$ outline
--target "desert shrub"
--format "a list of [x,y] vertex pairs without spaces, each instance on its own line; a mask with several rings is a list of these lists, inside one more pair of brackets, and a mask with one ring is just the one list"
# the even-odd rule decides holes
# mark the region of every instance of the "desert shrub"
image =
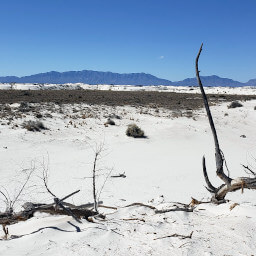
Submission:
[[34,109],[29,103],[25,102],[21,102],[19,108],[17,109],[21,112],[28,112]]
[[115,125],[115,123],[112,119],[108,118],[105,124],[110,125]]
[[27,121],[22,124],[22,127],[28,130],[29,131],[31,131],[36,132],[34,131],[39,131],[47,129],[42,122],[38,121],[34,121],[30,120],[31,121]]
[[235,101],[231,102],[228,106],[228,108],[233,108],[242,107],[243,105],[238,101]]
[[36,113],[36,118],[42,118],[44,116],[40,113]]
[[128,125],[128,127],[126,131],[126,135],[132,137],[137,138],[141,138],[145,137],[144,132],[142,129],[135,124],[132,124]]
[[111,114],[107,117],[114,119],[121,119],[121,116],[120,116],[116,114],[113,113]]

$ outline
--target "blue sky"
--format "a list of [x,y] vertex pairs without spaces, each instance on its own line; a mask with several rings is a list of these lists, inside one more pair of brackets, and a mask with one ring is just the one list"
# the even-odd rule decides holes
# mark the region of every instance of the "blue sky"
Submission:
[[0,0],[0,76],[14,75],[21,76],[50,71],[88,70],[109,71],[122,73],[141,72],[150,73],[159,77],[175,81],[194,76],[194,61],[201,42],[205,42],[200,62],[201,75],[217,75],[243,81],[256,77],[256,0],[188,0],[184,1],[160,0],[50,0]]

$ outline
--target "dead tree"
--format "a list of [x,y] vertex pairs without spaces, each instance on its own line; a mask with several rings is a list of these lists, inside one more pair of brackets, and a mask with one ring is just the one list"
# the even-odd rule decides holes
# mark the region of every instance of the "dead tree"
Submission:
[[217,134],[212,116],[208,102],[208,100],[203,87],[200,77],[198,67],[198,61],[202,50],[203,44],[201,44],[195,63],[196,75],[200,89],[203,99],[205,108],[213,137],[215,146],[216,173],[219,178],[225,183],[217,188],[213,186],[208,177],[205,161],[205,156],[202,161],[203,167],[203,172],[206,184],[207,184],[206,188],[212,195],[212,201],[216,203],[221,203],[225,202],[225,198],[227,193],[236,191],[241,189],[242,193],[245,188],[250,189],[256,189],[256,177],[254,172],[251,173],[254,174],[254,178],[248,177],[239,177],[234,179],[225,174],[224,171],[223,165],[225,161],[223,153],[220,148]]

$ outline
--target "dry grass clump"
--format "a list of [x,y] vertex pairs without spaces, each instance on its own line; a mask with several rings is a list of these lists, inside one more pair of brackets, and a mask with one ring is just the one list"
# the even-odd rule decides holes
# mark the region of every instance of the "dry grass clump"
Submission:
[[35,121],[29,120],[31,121],[27,121],[22,124],[22,127],[28,130],[28,131],[39,132],[42,130],[46,130],[47,129],[41,121]]
[[145,138],[144,131],[139,127],[135,124],[129,124],[127,129],[126,131],[126,135],[130,137],[139,138]]
[[232,102],[226,107],[231,108],[243,107],[243,105],[238,101],[234,101]]

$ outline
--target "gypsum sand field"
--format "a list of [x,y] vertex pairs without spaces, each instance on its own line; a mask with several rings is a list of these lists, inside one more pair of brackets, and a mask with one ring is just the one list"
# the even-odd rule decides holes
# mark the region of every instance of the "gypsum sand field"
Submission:
[[[120,208],[135,202],[141,202],[163,210],[173,205],[169,202],[177,201],[187,203],[191,202],[191,196],[199,200],[207,200],[211,195],[205,190],[201,164],[202,155],[206,154],[210,178],[216,184],[220,183],[215,176],[213,143],[204,111],[200,109],[192,111],[185,110],[173,111],[160,108],[91,105],[83,104],[56,104],[50,103],[40,104],[34,103],[27,104],[14,103],[2,105],[1,113],[10,113],[1,118],[0,134],[1,138],[1,185],[7,188],[13,196],[22,176],[19,171],[34,165],[40,174],[41,168],[47,166],[49,170],[49,185],[56,194],[63,196],[77,189],[82,190],[70,200],[71,204],[92,202],[92,192],[91,175],[95,143],[104,142],[104,155],[99,164],[102,174],[98,179],[100,189],[105,176],[112,170],[111,175],[125,172],[126,178],[108,178],[101,195],[104,204],[117,207],[117,210],[103,208],[99,211],[106,214],[106,220],[93,223],[83,220],[81,225],[68,216],[52,216],[45,214],[38,214],[30,220],[9,226],[9,234],[22,237],[1,242],[0,252],[4,255],[79,255],[83,253],[90,255],[216,255],[253,255],[255,248],[255,194],[247,190],[243,194],[239,191],[228,196],[232,202],[218,206],[209,204],[198,205],[193,213],[181,212],[172,212],[158,215],[150,208],[137,206]],[[225,153],[229,168],[234,176],[243,176],[241,163],[254,165],[255,143],[254,127],[255,123],[255,101],[245,101],[242,108],[228,109],[226,102],[212,108],[222,148]],[[37,186],[28,189],[16,207],[19,208],[23,201],[44,202],[52,202],[52,197],[45,192],[40,179],[35,175],[31,183]],[[137,123],[145,132],[147,139],[136,139],[125,136],[125,131],[129,123]],[[21,127],[23,122],[40,119],[48,129],[40,132],[31,132]],[[104,123],[111,114],[119,115],[122,119],[113,119],[117,125],[105,127]],[[171,237],[161,238],[170,235],[177,234],[188,236],[193,231],[192,238]],[[231,210],[233,203],[240,203]]]

